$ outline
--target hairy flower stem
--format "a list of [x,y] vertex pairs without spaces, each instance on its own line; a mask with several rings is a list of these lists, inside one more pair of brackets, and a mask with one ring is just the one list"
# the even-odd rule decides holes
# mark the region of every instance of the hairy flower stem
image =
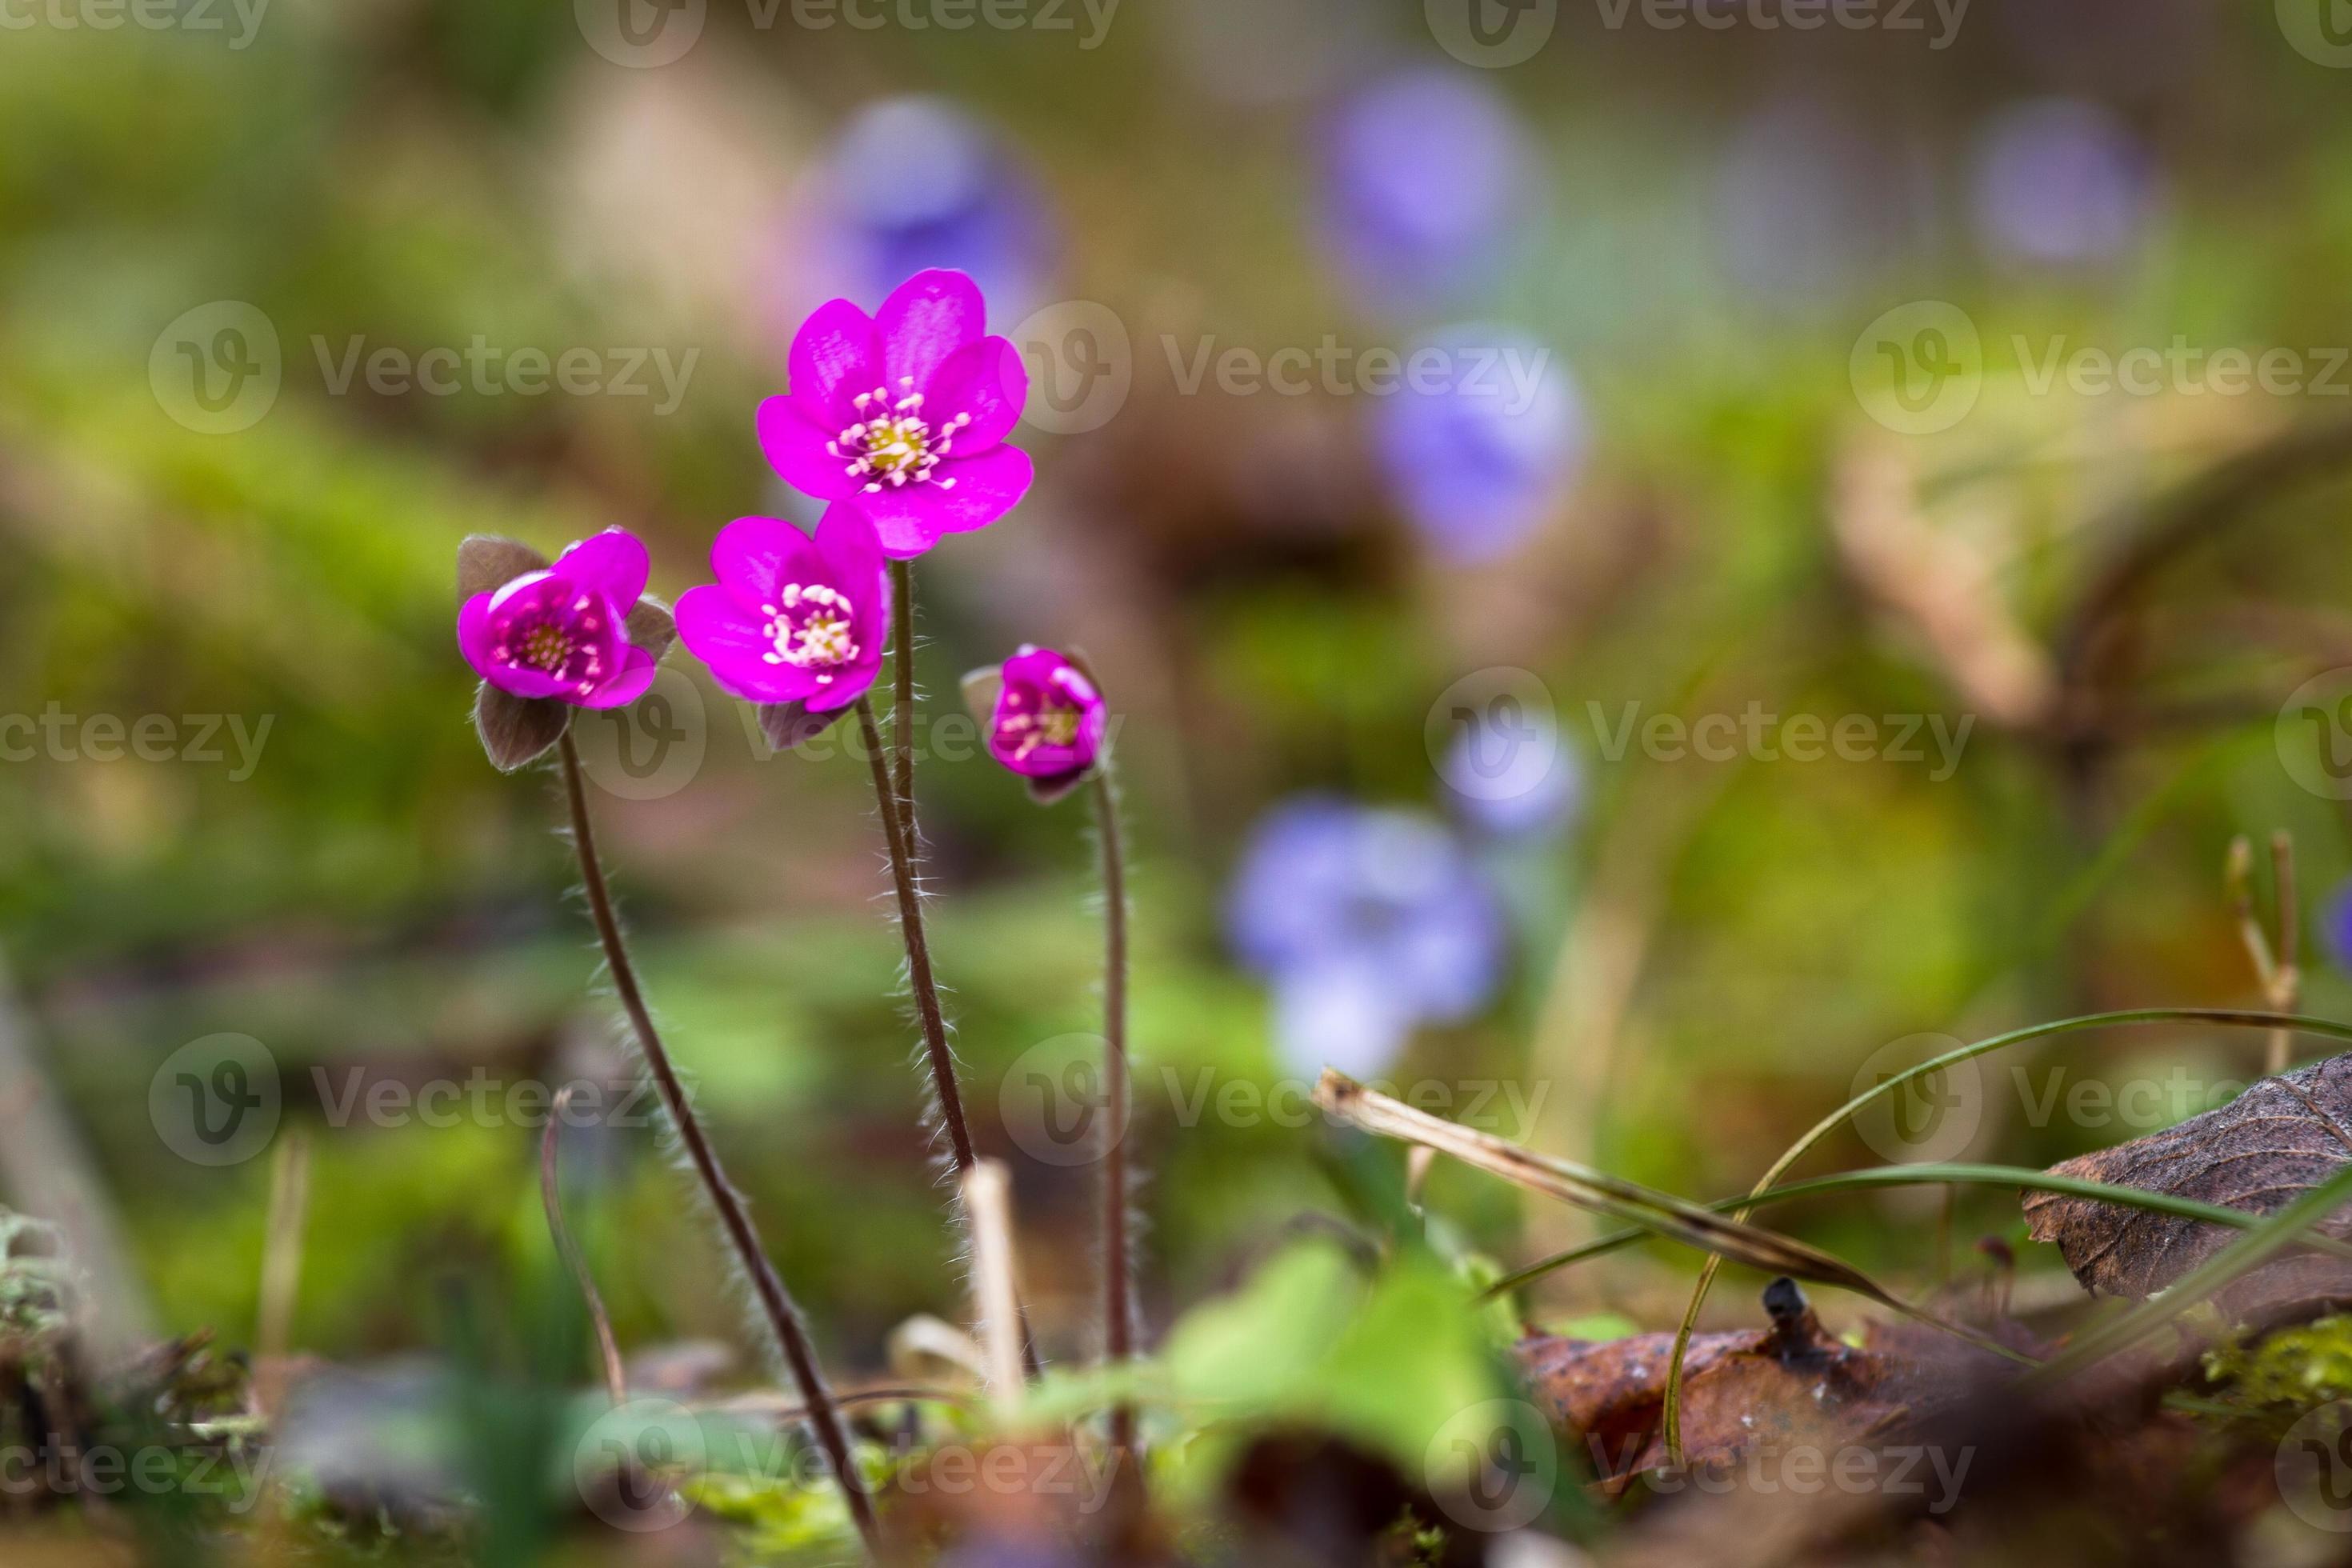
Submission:
[[572,834],[593,918],[613,980],[660,1098],[751,1282],[796,1382],[809,1420],[869,1553],[879,1555],[880,1532],[837,1405],[820,1370],[796,1308],[761,1244],[741,1198],[727,1180],[646,1007],[614,913],[594,843],[577,749],[568,728],[559,742]]
[[[1128,913],[1116,790],[1108,756],[1104,755],[1094,780],[1105,916],[1104,1037],[1103,1222],[1106,1360],[1114,1368],[1124,1364],[1133,1353],[1126,1150],[1129,1109],[1127,1041]],[[1123,1401],[1110,1411],[1110,1440],[1115,1454],[1131,1453],[1135,1438],[1133,1408]]]
[[883,820],[909,970],[909,977],[940,1112],[947,1130],[956,1174],[961,1179],[973,1163],[974,1155],[931,965],[909,847],[905,837],[906,820],[899,808],[870,700],[860,696],[856,706]]
[[919,853],[912,781],[914,721],[915,718],[913,593],[910,561],[894,560],[889,563],[893,588],[893,626],[894,629],[892,739],[894,751],[894,782],[901,828],[909,858]]
[[[954,1172],[960,1185],[971,1171],[975,1158],[930,960],[907,828],[908,821],[898,810],[889,770],[870,699],[860,696],[856,706],[864,747],[869,760],[887,841],[908,959],[909,978],[941,1118],[948,1132]],[[1021,1313],[1021,1337],[1025,1371],[1034,1377],[1041,1372],[1024,1308]]]

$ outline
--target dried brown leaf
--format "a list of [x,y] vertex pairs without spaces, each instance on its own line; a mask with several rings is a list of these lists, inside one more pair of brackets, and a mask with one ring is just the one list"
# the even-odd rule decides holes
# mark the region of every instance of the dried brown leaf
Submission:
[[[2156,1133],[2061,1163],[2052,1173],[2189,1197],[2260,1215],[2276,1212],[2352,1161],[2352,1054],[2263,1079],[2231,1102]],[[2052,1194],[2027,1194],[2022,1205],[2033,1239],[2054,1243],[2079,1280],[2095,1294],[2137,1298],[2151,1296],[2203,1262],[2242,1234],[2207,1222]],[[2338,1258],[2286,1258],[2251,1276],[2235,1301],[2276,1300],[2284,1289],[2316,1299],[2352,1291],[2352,1268]],[[2336,1238],[2352,1237],[2352,1211],[2323,1221],[2319,1230]]]
[[498,536],[477,534],[464,538],[457,552],[457,582],[459,597],[464,600],[478,594],[492,592],[520,575],[548,567],[548,560],[531,548],[517,541]]

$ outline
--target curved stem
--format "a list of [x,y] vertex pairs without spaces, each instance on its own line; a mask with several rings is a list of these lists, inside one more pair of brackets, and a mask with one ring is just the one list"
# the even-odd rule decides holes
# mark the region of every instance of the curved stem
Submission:
[[559,743],[572,835],[593,918],[613,980],[660,1098],[750,1280],[796,1382],[810,1421],[869,1553],[879,1554],[880,1533],[839,1410],[817,1363],[799,1312],[760,1242],[741,1198],[728,1181],[648,1012],[621,932],[594,844],[578,753],[568,728]]
[[[1104,1004],[1103,1247],[1107,1363],[1115,1368],[1128,1362],[1133,1351],[1125,1139],[1129,1129],[1129,1068],[1126,1030],[1128,960],[1127,904],[1116,792],[1107,755],[1098,766],[1094,781],[1105,913],[1106,947]],[[1131,1452],[1135,1438],[1134,1407],[1121,1400],[1110,1412],[1110,1436],[1114,1453]]]
[[856,706],[863,742],[869,760],[886,835],[913,992],[936,1095],[949,1137],[955,1172],[960,1179],[972,1165],[974,1153],[958,1084],[954,1059],[947,1040],[943,1012],[939,999],[906,833],[906,820],[898,805],[870,699],[860,696]]
[[[2158,1023],[2203,1023],[2239,1027],[2282,1027],[2352,1041],[2352,1026],[2319,1018],[2239,1009],[2149,1008],[2084,1016],[2032,1026],[1968,1044],[1885,1079],[1822,1119],[1778,1158],[1748,1194],[1750,1205],[1770,1189],[1795,1163],[1863,1106],[1909,1081],[1964,1060],[2025,1041],[2088,1028]],[[1671,1459],[1681,1463],[1680,1411],[1685,1356],[1700,1311],[1720,1268],[1720,1259],[1710,1256],[1704,1266],[1679,1328],[1670,1359],[1664,1407],[1665,1445]],[[1733,1210],[1733,1218],[1745,1220],[1748,1207]]]

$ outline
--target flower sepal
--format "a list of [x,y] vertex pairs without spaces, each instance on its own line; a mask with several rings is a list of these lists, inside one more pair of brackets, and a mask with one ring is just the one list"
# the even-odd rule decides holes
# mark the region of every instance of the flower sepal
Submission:
[[754,714],[769,744],[779,752],[795,749],[818,738],[852,710],[846,706],[825,710],[812,710],[803,700],[758,704]]

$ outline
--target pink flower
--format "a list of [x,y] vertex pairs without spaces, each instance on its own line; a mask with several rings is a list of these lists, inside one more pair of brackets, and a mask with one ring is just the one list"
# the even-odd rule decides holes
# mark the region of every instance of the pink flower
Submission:
[[626,622],[644,593],[650,567],[646,547],[632,534],[615,528],[572,544],[550,566],[523,571],[491,592],[477,592],[465,601],[457,619],[457,637],[464,658],[492,686],[520,698],[556,700],[573,706],[600,709],[624,706],[644,693],[654,679],[656,658],[627,638]]
[[999,668],[980,670],[966,678],[966,696],[983,723],[985,743],[992,757],[1030,782],[1039,799],[1055,799],[1082,780],[1099,760],[1108,732],[1108,709],[1097,687],[1082,665],[1055,650],[1025,645]]
[[553,563],[519,542],[488,535],[468,536],[459,547],[457,639],[462,655],[484,680],[476,700],[476,721],[487,752],[497,766],[509,772],[539,755],[563,735],[574,708],[610,709],[632,702],[651,686],[660,657],[674,637],[669,611],[644,595],[650,563],[645,545],[626,531],[609,530],[568,547]]
[[1009,340],[983,335],[985,302],[971,279],[960,271],[931,269],[918,273],[890,294],[872,319],[848,300],[835,299],[814,310],[797,332],[789,354],[791,394],[764,400],[758,413],[759,439],[771,464],[789,484],[824,500],[856,500],[870,517],[887,556],[908,560],[929,550],[943,534],[978,530],[1005,514],[1031,486],[1032,466],[1026,454],[1003,443],[1024,410],[1027,373]]
[[854,503],[835,502],[824,516],[813,538],[787,521],[760,516],[739,518],[719,531],[710,556],[719,582],[688,589],[675,606],[678,633],[691,651],[708,665],[720,688],[747,701],[785,706],[811,714],[837,713],[866,691],[876,677],[890,631],[890,601],[887,563],[873,523]]

